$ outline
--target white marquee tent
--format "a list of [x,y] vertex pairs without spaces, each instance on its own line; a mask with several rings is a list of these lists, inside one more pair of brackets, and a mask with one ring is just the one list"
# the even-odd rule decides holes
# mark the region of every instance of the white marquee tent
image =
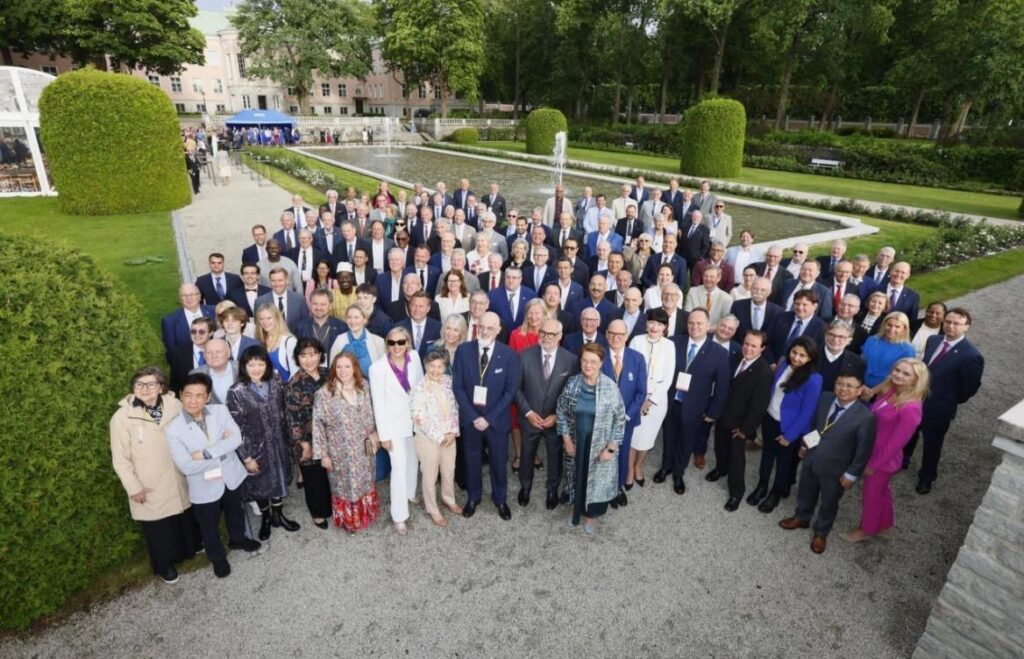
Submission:
[[39,139],[39,113],[38,102],[43,90],[56,77],[37,71],[19,67],[0,66],[0,196],[26,196],[55,194],[48,174],[46,161]]

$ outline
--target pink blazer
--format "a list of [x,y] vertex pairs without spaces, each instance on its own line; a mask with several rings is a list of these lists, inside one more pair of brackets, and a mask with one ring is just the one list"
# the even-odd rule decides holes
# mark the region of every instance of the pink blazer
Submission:
[[897,408],[888,403],[894,392],[890,391],[872,404],[871,409],[877,420],[877,428],[875,442],[867,467],[877,472],[894,473],[900,470],[902,462],[902,449],[909,442],[921,421],[922,413],[922,401],[911,401]]

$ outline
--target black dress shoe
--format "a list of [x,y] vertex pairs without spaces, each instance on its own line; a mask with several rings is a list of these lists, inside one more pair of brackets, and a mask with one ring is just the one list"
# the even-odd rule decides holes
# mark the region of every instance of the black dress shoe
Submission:
[[771,513],[778,505],[780,498],[779,493],[772,493],[766,498],[761,503],[758,507],[758,510],[763,513]]
[[618,498],[616,495],[616,497],[609,501],[608,503],[611,508],[617,510],[619,507]]
[[726,475],[726,474],[720,471],[716,468],[708,472],[704,479],[709,482],[715,482]]
[[511,511],[508,506],[504,503],[497,506],[498,515],[501,519],[507,521],[511,520]]
[[262,513],[261,523],[258,535],[259,540],[264,541],[268,540],[270,538],[272,529],[270,511],[268,510]]
[[625,491],[631,491],[633,487],[633,483],[626,483],[624,486]]
[[466,518],[470,518],[475,514],[476,510],[477,502],[470,501],[464,506],[463,511],[463,516]]
[[328,521],[325,519],[320,522],[314,522],[314,525],[318,528],[326,530],[329,526]]
[[741,499],[738,497],[730,497],[724,507],[725,510],[729,512],[734,512],[738,509]]
[[548,492],[546,497],[546,501],[545,505],[547,510],[554,510],[558,506],[559,500],[557,492]]
[[920,480],[916,486],[915,491],[920,495],[925,495],[931,492],[932,488],[932,483],[926,481]]
[[765,497],[767,493],[767,488],[764,486],[758,485],[747,498],[746,501],[750,506],[757,506]]
[[231,567],[229,563],[226,559],[221,559],[221,560],[213,562],[213,568],[215,575],[219,578],[224,578],[230,575],[231,571]]
[[619,494],[617,498],[617,501],[620,506],[628,506],[628,499],[625,490],[620,489]]
[[164,583],[171,584],[177,583],[179,579],[179,575],[175,567],[172,565],[166,568],[162,573],[161,571],[160,577]]
[[679,495],[685,494],[686,489],[685,482],[680,481],[674,485],[674,492]]
[[656,472],[653,478],[654,482],[659,484],[664,482],[668,476],[669,472],[665,470],[660,470]]
[[644,487],[645,485],[645,479],[635,479],[635,482],[637,486]]
[[521,489],[518,494],[517,500],[519,505],[522,507],[528,506],[530,498],[530,494],[528,490]]

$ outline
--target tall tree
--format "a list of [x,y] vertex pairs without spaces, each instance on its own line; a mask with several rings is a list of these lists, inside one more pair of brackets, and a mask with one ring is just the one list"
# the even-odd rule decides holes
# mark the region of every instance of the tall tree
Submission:
[[713,95],[718,93],[728,33],[732,22],[736,14],[747,4],[748,0],[676,0],[680,6],[680,10],[707,28],[715,42],[715,51],[711,71],[709,87],[709,93]]
[[441,116],[447,116],[447,96],[451,92],[473,102],[479,94],[479,79],[484,70],[485,54],[483,37],[485,24],[482,0],[376,0],[377,18],[383,29],[382,53],[389,70],[403,70],[406,83],[411,87],[427,80],[439,87],[441,94]]
[[374,37],[372,15],[369,6],[359,0],[333,0],[327,3],[316,0],[243,0],[228,20],[238,29],[242,54],[249,60],[247,75],[255,78],[266,77],[294,90],[303,112],[308,112],[315,71],[325,77],[363,77],[372,70],[371,42]]
[[23,2],[13,1],[0,3],[0,56],[4,65],[14,66],[13,52],[26,53],[37,51],[59,52],[61,40],[58,17],[63,15],[63,0],[36,0],[32,2]]

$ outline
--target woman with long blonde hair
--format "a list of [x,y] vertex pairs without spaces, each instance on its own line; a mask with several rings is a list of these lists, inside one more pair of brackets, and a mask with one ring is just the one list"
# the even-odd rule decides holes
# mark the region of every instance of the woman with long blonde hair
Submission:
[[281,378],[282,382],[287,382],[290,378],[299,368],[294,360],[293,353],[296,343],[296,339],[289,329],[279,309],[271,303],[265,303],[256,309],[256,338],[266,349],[275,370]]

